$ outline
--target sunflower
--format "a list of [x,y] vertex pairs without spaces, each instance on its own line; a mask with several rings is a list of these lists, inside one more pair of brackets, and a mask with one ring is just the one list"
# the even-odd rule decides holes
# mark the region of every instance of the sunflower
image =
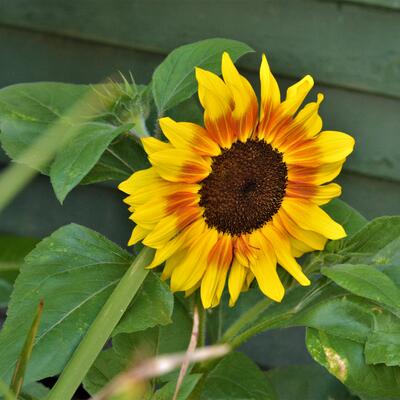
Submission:
[[354,139],[345,133],[333,131],[322,131],[322,121],[318,111],[323,98],[322,94],[298,111],[305,98],[313,86],[312,76],[306,76],[288,89],[285,100],[281,101],[280,90],[264,55],[260,66],[261,93],[259,106],[255,92],[246,78],[240,75],[228,54],[222,56],[222,79],[214,73],[199,68],[195,69],[199,99],[204,109],[204,127],[188,122],[177,122],[169,118],[160,118],[159,123],[168,143],[152,137],[141,140],[152,166],[148,169],[136,172],[118,187],[129,195],[125,200],[132,214],[130,218],[136,223],[128,245],[143,241],[144,245],[156,249],[155,256],[148,268],[154,268],[165,262],[161,278],[170,280],[171,291],[184,291],[189,295],[199,288],[205,309],[219,304],[227,279],[231,306],[235,304],[241,292],[246,291],[255,278],[261,291],[268,297],[278,302],[282,300],[285,290],[277,271],[277,263],[303,286],[311,284],[295,258],[309,251],[324,249],[327,239],[339,239],[347,236],[343,228],[319,207],[341,194],[341,187],[335,183],[326,184],[338,175],[346,158],[353,151]]

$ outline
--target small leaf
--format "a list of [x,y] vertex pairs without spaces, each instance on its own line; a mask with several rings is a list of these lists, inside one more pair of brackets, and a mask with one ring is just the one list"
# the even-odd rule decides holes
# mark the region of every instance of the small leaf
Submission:
[[234,61],[246,53],[253,51],[249,46],[238,41],[225,39],[215,38],[217,39],[208,39],[182,46],[172,51],[164,61],[158,66],[153,75],[152,85],[153,95],[159,114],[163,114],[167,110],[172,107],[189,98],[196,92],[197,88],[194,71],[195,67],[200,67],[219,74],[221,70],[221,58],[224,51],[228,52]]
[[150,273],[146,279],[139,292],[115,329],[112,336],[114,336],[120,333],[129,333],[139,331],[159,325],[166,325],[172,322],[171,317],[173,309],[174,301],[173,295],[166,284],[154,273]]
[[241,353],[234,352],[224,357],[206,376],[203,385],[200,397],[201,400],[239,399],[242,400],[272,400],[277,399],[275,391],[267,377],[262,372],[248,357]]
[[382,304],[397,308],[400,308],[400,290],[388,276],[374,267],[366,265],[360,265],[344,264],[326,268],[322,268],[321,272],[340,286],[353,293],[359,296],[367,298]]
[[116,128],[108,124],[91,122],[84,124],[79,128],[79,132],[58,152],[55,159],[50,168],[50,175],[52,184],[57,197],[62,204],[66,196],[89,172],[95,165],[108,146],[116,137],[130,129],[132,124],[124,125]]
[[360,396],[372,397],[382,400],[392,400],[400,397],[400,388],[398,383],[400,380],[400,367],[389,367],[382,365],[375,366],[366,364],[363,352],[363,345],[350,340],[345,339],[312,329],[307,329],[307,335],[306,342],[308,350],[315,361],[322,365],[332,374],[348,387],[352,392]]
[[326,400],[331,399],[350,400],[352,397],[348,392],[344,385],[342,384],[325,370],[317,364],[307,364],[303,365],[293,365],[271,369],[266,374],[278,394],[278,400],[293,400],[299,398],[300,393],[302,399],[313,400]]

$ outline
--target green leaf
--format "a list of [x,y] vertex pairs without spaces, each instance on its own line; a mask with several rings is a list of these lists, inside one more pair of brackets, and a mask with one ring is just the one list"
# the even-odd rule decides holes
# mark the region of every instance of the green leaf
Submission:
[[400,388],[398,382],[400,382],[400,367],[388,367],[384,365],[369,365],[365,363],[365,359],[363,353],[363,345],[350,340],[345,339],[312,329],[307,329],[307,335],[306,342],[308,350],[313,358],[349,388],[354,393],[361,396],[375,397],[383,400],[396,399],[400,397]]
[[[378,261],[375,257],[379,258],[378,254],[386,247],[391,245],[392,242],[399,244],[400,230],[400,216],[395,216],[391,217],[381,217],[372,221],[347,241],[345,247],[340,252],[349,254],[351,263],[369,263],[373,261]],[[380,263],[389,264],[393,260],[389,257]]]
[[83,382],[84,387],[92,397],[106,385],[117,375],[125,369],[128,365],[128,361],[124,358],[119,357],[111,347],[101,352],[92,366],[85,378]]
[[[188,399],[190,395],[202,376],[202,374],[193,374],[185,376],[178,395],[176,400],[184,400]],[[169,382],[160,389],[152,396],[151,400],[168,400],[172,399],[174,394],[176,385],[176,381],[174,380]]]
[[145,152],[140,144],[130,135],[122,135],[115,139],[103,154],[100,159],[91,171],[83,179],[79,184],[90,184],[103,181],[112,180],[118,182],[125,180],[138,170],[144,169],[150,166]]
[[8,381],[22,347],[30,323],[30,319],[40,298],[44,300],[45,306],[41,324],[26,375],[26,383],[54,375],[60,372],[115,286],[132,261],[131,256],[96,232],[78,225],[72,224],[60,228],[49,237],[41,241],[28,256],[15,283],[15,288],[10,301],[7,319],[0,333],[0,349],[2,356],[0,360],[0,378]]
[[74,138],[67,142],[63,149],[57,153],[56,157],[50,168],[50,177],[56,196],[62,204],[67,195],[89,172],[93,168],[112,141],[118,136],[131,128],[133,124],[127,124],[117,128],[108,124],[97,122],[90,122],[82,125]]
[[364,226],[368,223],[367,219],[364,217],[356,210],[343,201],[339,199],[334,199],[327,204],[322,207],[332,218],[343,226],[348,236],[352,235],[360,230]]
[[2,234],[0,237],[0,277],[11,283],[13,283],[19,272],[19,270],[23,263],[24,257],[34,248],[38,241],[38,239],[13,235]]
[[400,318],[392,314],[384,312],[384,310],[378,308],[378,311],[373,322],[373,332],[368,337],[366,342],[364,352],[367,365],[368,364],[378,364],[382,363],[391,366],[400,365]]
[[268,379],[258,367],[248,357],[241,353],[233,352],[222,359],[207,375],[204,380],[200,398],[202,400],[238,399],[243,400],[269,400],[277,399],[275,391]]
[[221,58],[224,51],[229,53],[233,61],[245,54],[253,51],[249,46],[238,41],[225,39],[215,38],[217,39],[207,39],[180,47],[171,52],[167,57],[157,68],[154,72],[152,83],[153,95],[159,114],[163,114],[168,109],[191,97],[197,91],[197,85],[194,72],[195,67],[200,67],[219,74],[221,70]]
[[13,287],[12,286],[8,281],[1,279],[0,280],[0,308],[2,307],[6,307],[7,305],[12,292]]
[[326,268],[322,268],[321,272],[340,286],[353,293],[359,296],[367,298],[382,304],[397,308],[400,308],[400,290],[388,276],[374,267],[375,266],[344,264]]
[[173,311],[174,301],[173,295],[168,286],[154,273],[150,273],[146,279],[139,292],[115,329],[112,336],[114,336],[120,333],[129,333],[139,331],[159,325],[166,325],[172,322],[171,316]]
[[[18,161],[19,156],[52,124],[57,120],[78,100],[90,89],[87,85],[80,85],[42,82],[40,83],[33,83],[13,85],[0,90],[0,140],[6,153],[14,160]],[[41,172],[48,173],[48,166],[43,168]]]
[[276,368],[269,370],[266,374],[278,394],[277,398],[280,400],[293,400],[299,398],[310,400],[328,400],[332,399],[349,400],[352,398],[343,384],[342,384],[323,368],[316,364],[308,364],[304,365],[293,365],[285,367]]

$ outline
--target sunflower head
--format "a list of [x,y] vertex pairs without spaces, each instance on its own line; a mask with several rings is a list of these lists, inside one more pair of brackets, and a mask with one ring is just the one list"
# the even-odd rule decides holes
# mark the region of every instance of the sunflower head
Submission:
[[222,78],[208,71],[196,67],[199,99],[204,109],[204,127],[188,122],[177,122],[169,118],[160,119],[160,126],[168,142],[164,142],[151,137],[142,140],[152,166],[148,169],[134,173],[130,178],[120,184],[119,188],[129,195],[124,201],[130,206],[131,218],[136,224],[128,245],[142,241],[146,245],[157,250],[149,268],[153,268],[165,262],[162,277],[170,280],[171,289],[189,294],[199,288],[204,308],[218,306],[227,279],[230,296],[230,305],[234,305],[242,291],[246,291],[255,278],[263,294],[276,301],[281,301],[285,290],[277,272],[278,263],[303,286],[311,284],[295,259],[306,252],[323,249],[327,239],[340,239],[346,235],[342,226],[335,222],[319,207],[341,194],[341,186],[329,182],[338,175],[346,158],[353,151],[354,139],[346,134],[334,131],[322,131],[322,120],[318,113],[323,96],[319,93],[316,100],[299,109],[313,85],[313,79],[308,75],[287,90],[286,98],[282,101],[279,88],[263,55],[260,70],[261,91],[259,104],[252,86],[237,70],[228,54],[224,53],[222,59]]

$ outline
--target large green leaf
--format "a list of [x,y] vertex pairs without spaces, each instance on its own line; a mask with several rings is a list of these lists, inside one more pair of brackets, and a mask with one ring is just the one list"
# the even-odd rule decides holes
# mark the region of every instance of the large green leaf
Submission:
[[326,368],[352,391],[358,395],[372,397],[382,400],[396,399],[400,398],[400,367],[388,367],[384,365],[369,365],[365,363],[365,359],[363,353],[363,345],[350,340],[341,338],[319,331],[312,329],[308,329],[306,342],[308,350],[314,359]]
[[[29,328],[34,310],[39,300],[43,299],[45,304],[42,320],[27,372],[26,382],[31,382],[60,372],[117,283],[132,262],[132,256],[99,234],[87,228],[75,224],[71,224],[61,228],[39,243],[28,256],[15,283],[15,288],[10,301],[7,320],[0,334],[0,378],[8,380],[23,344],[24,339]],[[147,299],[152,298],[155,304],[160,304],[158,297],[160,292],[146,292],[146,283],[135,301],[142,305],[142,314],[153,313],[152,317],[140,322],[142,330],[146,328],[146,322],[152,327],[158,319],[165,324],[165,309],[158,310]],[[150,273],[152,283],[157,276]],[[146,301],[140,301],[139,297],[145,297]],[[165,300],[165,293],[161,294]],[[148,290],[152,290],[152,284]]]
[[31,323],[32,316],[39,301],[43,298],[45,306],[42,321],[27,372],[26,383],[59,373],[111,292],[129,265],[132,259],[130,255],[96,232],[78,225],[72,224],[61,228],[39,243],[35,249],[28,255],[15,284],[15,288],[10,301],[7,320],[0,334],[0,347],[2,355],[0,362],[0,378],[8,380],[23,344],[24,339]]
[[[79,85],[46,82],[42,83],[33,83],[13,85],[0,90],[0,140],[9,157],[17,161],[20,155],[52,124],[56,121],[90,89],[87,85]],[[48,166],[45,166],[42,172],[48,172]]]
[[277,398],[280,400],[292,400],[300,398],[310,400],[331,400],[335,399],[342,400],[350,400],[352,397],[348,392],[344,385],[337,380],[324,369],[317,364],[308,364],[304,365],[293,365],[285,367],[276,368],[269,370],[266,374],[278,394]]
[[390,278],[385,273],[380,271],[373,266],[369,265],[355,264],[342,264],[331,267],[322,268],[321,272],[340,286],[353,293],[359,296],[367,298],[382,304],[400,309],[400,290]]
[[219,74],[221,70],[221,58],[224,51],[228,52],[234,61],[246,53],[253,51],[247,44],[233,40],[215,38],[217,39],[208,39],[182,46],[172,51],[164,61],[158,66],[153,75],[152,85],[153,95],[159,114],[163,114],[167,110],[172,107],[189,98],[196,92],[197,86],[194,72],[196,67],[200,67]]
[[14,281],[19,272],[19,270],[23,263],[24,257],[34,248],[38,241],[39,240],[33,238],[2,234],[0,237],[0,277],[11,283]]
[[62,203],[67,195],[75,186],[79,184],[82,180],[93,168],[112,141],[121,134],[129,130],[132,124],[123,125],[117,128],[112,125],[98,122],[92,122],[81,125],[79,132],[58,152],[50,169],[50,177],[56,195],[60,202]]
[[200,398],[202,400],[239,399],[242,400],[272,400],[277,399],[276,393],[269,380],[256,365],[248,357],[241,353],[234,352],[224,357],[207,375],[202,383],[202,388]]

